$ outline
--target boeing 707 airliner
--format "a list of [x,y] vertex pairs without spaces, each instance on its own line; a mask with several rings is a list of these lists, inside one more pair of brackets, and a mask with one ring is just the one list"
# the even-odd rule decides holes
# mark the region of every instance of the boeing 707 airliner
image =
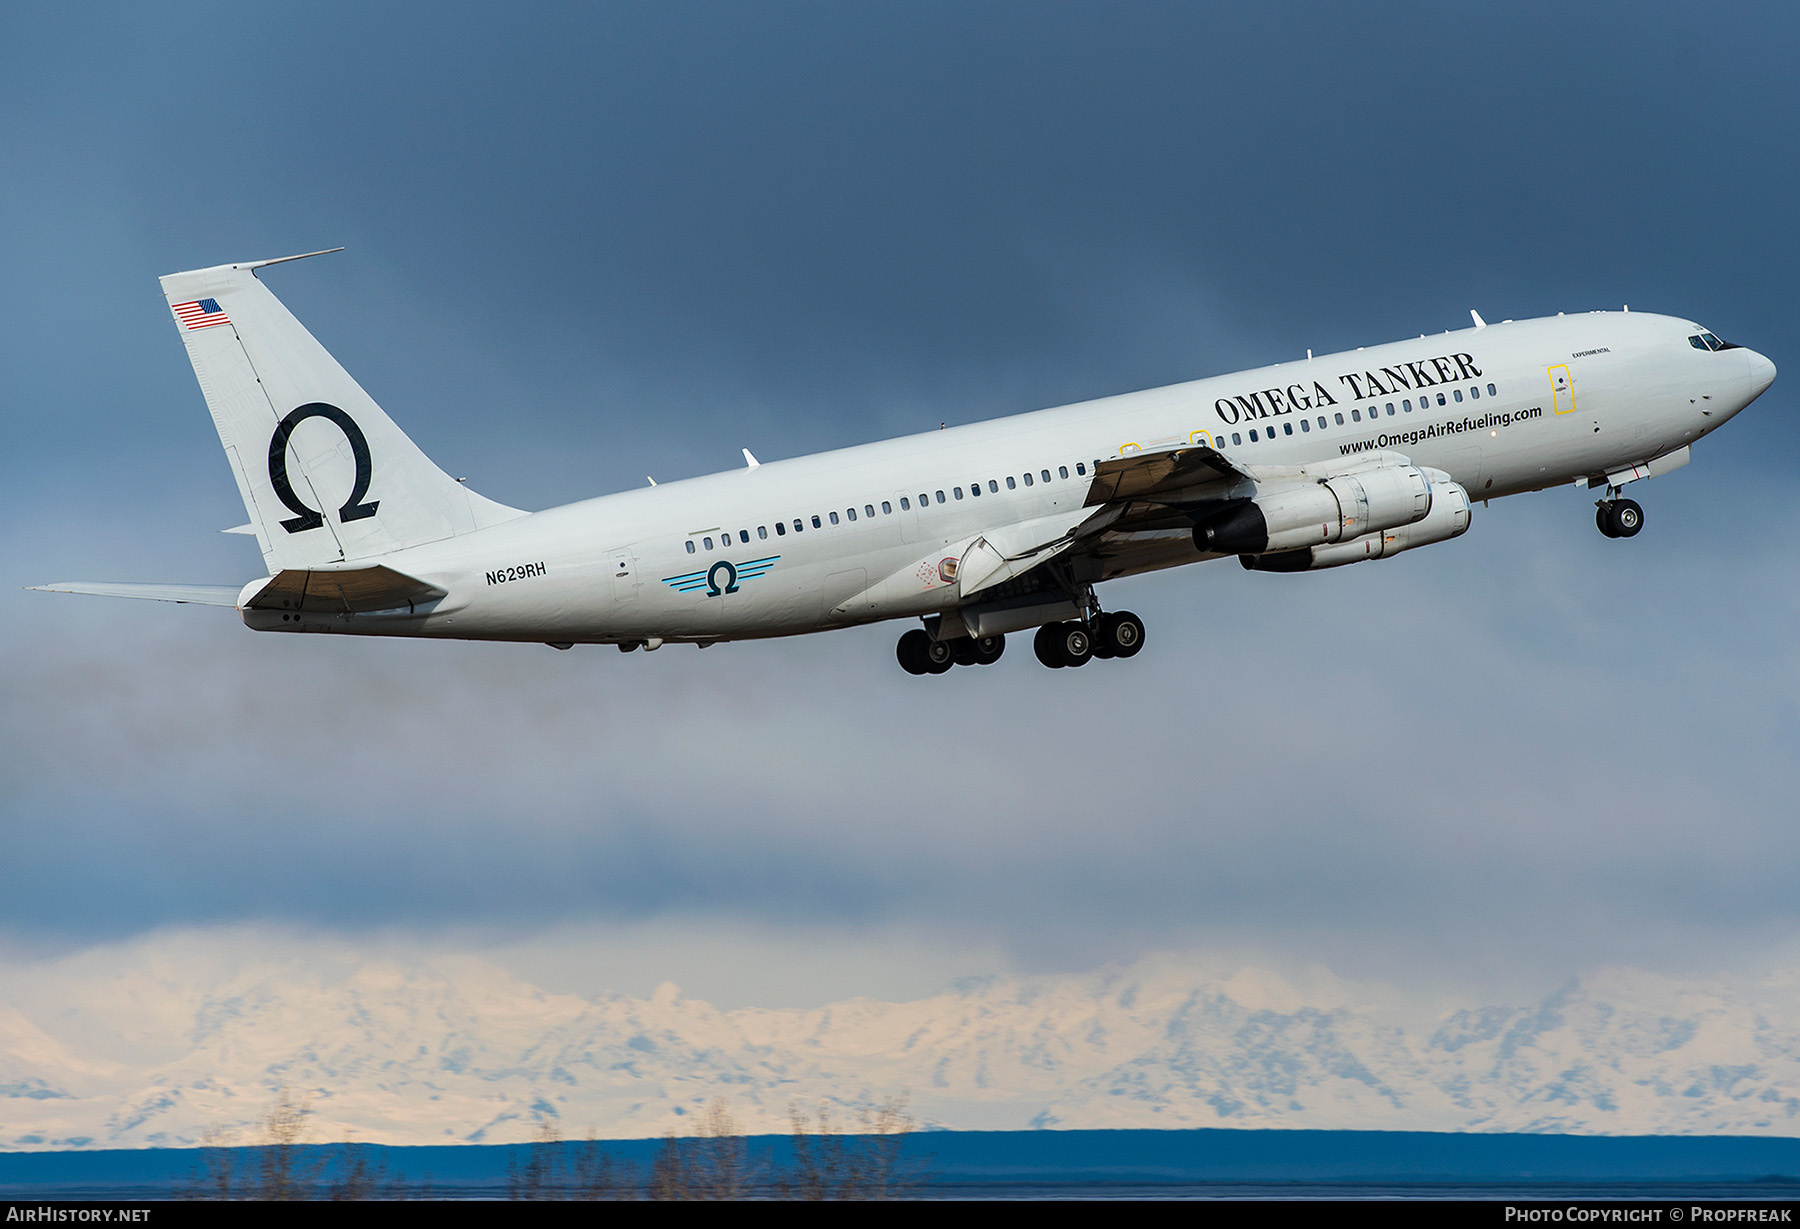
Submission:
[[1034,629],[1035,656],[1051,668],[1137,655],[1146,633],[1136,614],[1103,608],[1097,587],[1114,578],[1230,556],[1257,572],[1302,572],[1379,559],[1460,536],[1470,527],[1472,503],[1567,484],[1597,489],[1596,524],[1608,538],[1635,537],[1644,513],[1622,488],[1687,464],[1693,443],[1721,426],[1771,386],[1774,364],[1686,319],[1626,310],[1487,324],[1474,311],[1472,328],[761,465],[746,449],[745,467],[529,513],[483,498],[436,467],[264,285],[256,271],[299,256],[169,274],[160,281],[244,501],[269,574],[239,587],[66,581],[42,589],[232,606],[253,630],[618,646],[623,651],[808,633],[892,619],[917,621],[897,642],[899,664],[914,675],[997,661],[1009,634]]

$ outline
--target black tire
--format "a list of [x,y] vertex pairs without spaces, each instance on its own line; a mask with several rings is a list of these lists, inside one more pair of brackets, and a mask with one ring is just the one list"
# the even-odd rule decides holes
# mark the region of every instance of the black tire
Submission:
[[998,661],[1005,651],[1005,639],[1003,635],[976,638],[973,642],[975,646],[975,662],[979,665],[991,665]]
[[1092,657],[1094,652],[1094,637],[1087,624],[1072,621],[1057,625],[1055,644],[1066,665],[1072,667],[1084,666]]
[[927,672],[934,675],[948,672],[956,664],[951,642],[932,640],[926,651]]
[[1608,519],[1612,530],[1612,536],[1619,538],[1628,538],[1636,536],[1642,530],[1644,519],[1643,510],[1639,504],[1629,499],[1620,499],[1613,502]]
[[961,666],[971,666],[979,664],[978,647],[975,641],[968,637],[963,637],[951,642],[954,664]]
[[1040,627],[1034,637],[1034,652],[1041,664],[1052,669],[1064,667],[1067,663],[1063,659],[1057,646],[1057,632],[1061,625],[1052,623]]
[[908,673],[916,676],[928,673],[929,667],[928,651],[931,644],[930,635],[921,629],[915,629],[905,633],[900,637],[896,650],[896,655],[900,665]]
[[[1137,654],[1143,647],[1145,631],[1142,620],[1132,612],[1122,611],[1109,614],[1102,619],[1098,639],[1107,649],[1110,656],[1122,659],[1127,659]],[[1096,655],[1100,652],[1097,646]]]
[[1596,524],[1599,531],[1608,539],[1617,537],[1610,524],[1610,505],[1606,503],[1599,503],[1596,509]]

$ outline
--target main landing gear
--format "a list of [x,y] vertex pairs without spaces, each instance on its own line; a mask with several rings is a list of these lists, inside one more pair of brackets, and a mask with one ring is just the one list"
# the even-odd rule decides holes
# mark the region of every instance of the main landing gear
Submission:
[[1005,638],[1001,635],[940,641],[934,639],[923,629],[914,629],[904,634],[897,644],[896,655],[900,665],[911,675],[944,674],[955,665],[989,665],[999,660],[1005,649]]
[[1608,491],[1608,498],[1597,501],[1596,523],[1600,533],[1609,538],[1629,538],[1635,536],[1643,527],[1644,515],[1641,506],[1633,500],[1618,497],[1617,487]]
[[1034,651],[1041,663],[1050,668],[1079,667],[1094,658],[1129,658],[1141,650],[1144,640],[1144,624],[1134,613],[1121,611],[1103,615],[1096,621],[1055,623],[1040,627],[1034,639]]
[[[1145,634],[1142,619],[1129,612],[1114,612],[1090,621],[1074,621],[1050,624],[1039,628],[1034,639],[1034,651],[1042,664],[1055,668],[1085,665],[1092,658],[1130,658],[1142,649]],[[988,665],[998,661],[1005,649],[1004,635],[938,641],[921,628],[906,632],[897,643],[896,656],[902,668],[912,675],[942,674],[959,665]]]

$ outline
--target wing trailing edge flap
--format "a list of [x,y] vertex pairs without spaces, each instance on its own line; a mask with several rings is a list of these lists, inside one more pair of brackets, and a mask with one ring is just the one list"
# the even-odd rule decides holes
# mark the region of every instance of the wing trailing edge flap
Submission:
[[1119,516],[1124,505],[1112,504],[1098,508],[1087,507],[1036,518],[983,532],[960,556],[957,574],[960,596],[965,599],[1000,584],[1069,550],[1078,542],[1101,532]]
[[332,613],[359,613],[398,609],[444,598],[448,591],[381,565],[348,569],[283,569],[241,604],[247,608]]
[[1097,463],[1086,501],[1088,507],[1138,500],[1165,502],[1174,497],[1190,497],[1205,487],[1231,484],[1255,477],[1250,471],[1234,464],[1223,454],[1204,444],[1157,452],[1141,452]]

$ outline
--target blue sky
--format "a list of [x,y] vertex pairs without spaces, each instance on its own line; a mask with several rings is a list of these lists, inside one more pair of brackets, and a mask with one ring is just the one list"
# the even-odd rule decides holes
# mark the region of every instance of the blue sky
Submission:
[[650,656],[534,647],[335,643],[254,636],[224,613],[20,592],[19,586],[72,577],[235,583],[261,573],[226,466],[154,279],[172,270],[346,244],[348,252],[271,272],[268,283],[435,459],[491,497],[527,508],[734,465],[744,445],[765,460],[1451,327],[1622,304],[1685,316],[1794,364],[1795,16],[1789,5],[645,5],[492,7],[8,5],[0,17],[0,267],[22,308],[0,339],[5,396],[0,492],[0,937],[23,949],[75,947],[168,927],[258,925],[504,946],[585,987],[668,976],[743,996],[742,967],[765,961],[775,997],[895,992],[987,966],[1072,970],[1162,947],[1221,947],[1429,982],[1551,978],[1605,960],[1694,969],[1786,959],[1795,935],[1796,582],[1788,376],[1681,471],[1642,488],[1649,528],[1631,543],[1601,540],[1582,492],[1547,492],[1494,504],[1456,544],[1330,575],[1285,578],[1210,567],[1122,583],[1104,596],[1147,617],[1150,647],[1130,665],[1045,673],[1018,646],[998,668],[914,681],[892,665],[893,628]]

